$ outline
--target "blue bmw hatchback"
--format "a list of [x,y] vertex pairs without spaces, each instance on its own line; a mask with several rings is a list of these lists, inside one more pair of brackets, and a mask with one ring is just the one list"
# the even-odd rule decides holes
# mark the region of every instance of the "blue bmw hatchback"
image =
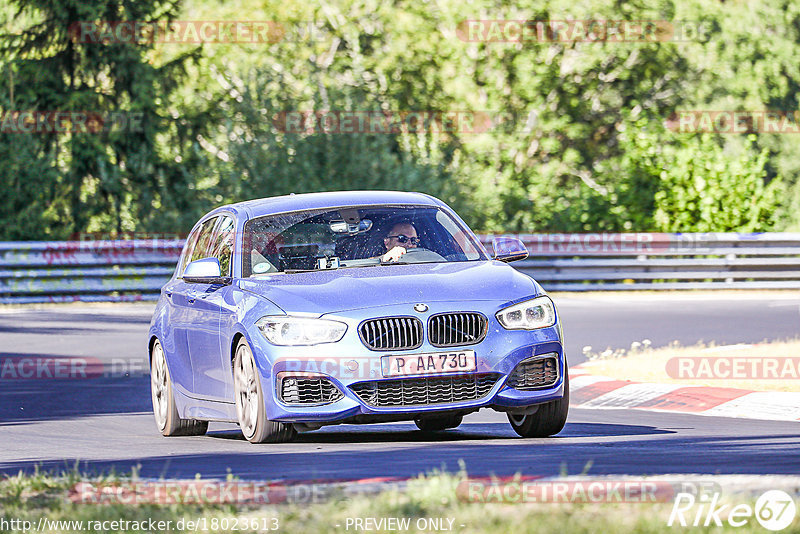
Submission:
[[287,441],[298,431],[316,430],[324,425],[412,420],[425,432],[458,427],[464,415],[486,407],[505,412],[512,427],[522,437],[546,437],[560,432],[566,422],[569,400],[567,367],[557,309],[538,283],[506,264],[528,256],[524,245],[514,238],[495,239],[492,257],[468,227],[445,203],[426,194],[366,191],[305,194],[254,200],[217,208],[202,218],[190,233],[174,274],[163,288],[149,330],[152,400],[157,427],[164,436],[205,434],[209,421],[238,422],[246,439],[254,443]]

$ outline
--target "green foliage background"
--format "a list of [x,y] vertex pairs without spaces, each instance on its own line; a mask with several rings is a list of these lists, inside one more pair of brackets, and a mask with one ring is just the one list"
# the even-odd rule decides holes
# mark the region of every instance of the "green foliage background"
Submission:
[[[680,110],[773,110],[797,113],[800,82],[800,4],[789,0],[707,0],[623,2],[609,0],[496,2],[339,0],[292,3],[269,0],[0,0],[0,110],[135,112],[144,117],[142,132],[111,131],[100,134],[0,134],[0,240],[62,239],[79,232],[185,232],[199,216],[221,203],[288,193],[345,189],[397,189],[429,192],[449,202],[476,230],[501,232],[602,231],[759,231],[800,229],[800,161],[797,157],[798,135],[765,134],[749,135],[680,134],[667,129],[665,121]],[[467,42],[456,31],[460,22],[475,20],[649,20],[688,21],[705,29],[686,42],[576,42],[542,43]],[[452,132],[368,134],[283,133],[272,124],[276,113],[295,110],[492,111],[512,118],[484,133]],[[68,28],[77,21],[178,20],[278,21],[290,32],[276,43],[139,43],[80,43],[70,39]]]

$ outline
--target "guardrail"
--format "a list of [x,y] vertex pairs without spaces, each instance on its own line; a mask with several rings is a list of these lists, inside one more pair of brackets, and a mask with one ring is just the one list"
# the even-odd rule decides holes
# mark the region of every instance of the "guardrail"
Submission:
[[[521,271],[533,277],[549,291],[714,289],[800,289],[800,233],[675,233],[630,233],[626,234],[534,234],[514,235],[527,244],[529,259],[512,264]],[[484,243],[490,246],[491,236],[481,236]]]
[[86,301],[133,301],[158,299],[160,289],[173,273],[184,242],[183,240],[120,240],[113,241],[21,242],[0,243],[0,304],[19,303]]
[[[632,233],[628,234],[531,234],[513,235],[523,240],[529,249],[530,257],[512,265],[538,280],[547,290],[554,291],[747,288],[760,289],[800,289],[800,233],[771,233],[749,234],[719,233],[685,234]],[[0,243],[0,303],[64,302],[69,301],[132,301],[157,299],[162,286],[172,273],[183,245],[183,240],[143,240]],[[481,239],[490,249],[492,236],[483,235]]]

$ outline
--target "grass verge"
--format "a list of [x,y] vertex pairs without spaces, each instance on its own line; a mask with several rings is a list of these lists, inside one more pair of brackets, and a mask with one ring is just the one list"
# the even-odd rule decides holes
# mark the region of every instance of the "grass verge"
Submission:
[[[404,489],[365,495],[333,495],[319,502],[294,502],[290,504],[246,506],[206,504],[105,504],[77,503],[70,500],[70,491],[77,483],[89,480],[96,484],[108,484],[132,479],[111,477],[89,479],[73,474],[56,476],[37,474],[0,478],[0,505],[2,532],[21,532],[20,528],[8,528],[10,521],[29,521],[28,530],[36,530],[41,517],[47,518],[48,532],[139,532],[151,530],[152,524],[134,528],[129,524],[116,528],[110,521],[149,522],[170,521],[169,526],[156,529],[161,531],[236,532],[271,532],[311,533],[368,531],[373,532],[434,532],[487,533],[568,532],[572,534],[610,532],[652,533],[672,530],[667,524],[673,506],[671,502],[629,504],[603,503],[470,503],[459,498],[458,486],[465,481],[465,475],[434,473],[411,480]],[[746,525],[737,528],[729,525],[691,528],[699,532],[765,532],[752,517]],[[782,532],[800,533],[800,522],[796,521]],[[734,499],[732,503],[754,505],[755,499]],[[186,519],[202,525],[196,529],[186,528]],[[382,529],[378,520],[394,518],[398,523],[385,523]],[[375,521],[358,528],[356,520],[366,521],[370,518]],[[177,528],[182,519],[185,528]]]

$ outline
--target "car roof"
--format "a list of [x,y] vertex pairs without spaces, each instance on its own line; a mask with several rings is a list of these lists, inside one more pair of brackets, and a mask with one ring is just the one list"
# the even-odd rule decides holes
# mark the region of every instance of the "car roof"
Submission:
[[429,195],[415,192],[383,191],[337,191],[328,192],[297,194],[250,200],[219,207],[212,211],[208,215],[218,211],[227,211],[246,214],[247,218],[251,218],[292,211],[345,207],[388,204],[409,204],[435,206],[446,206],[443,202]]

